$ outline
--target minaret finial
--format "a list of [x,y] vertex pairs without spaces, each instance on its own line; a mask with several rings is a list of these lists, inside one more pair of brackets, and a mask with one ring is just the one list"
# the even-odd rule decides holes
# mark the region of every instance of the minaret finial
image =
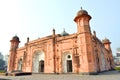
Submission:
[[29,41],[29,37],[27,37],[27,44]]
[[55,31],[55,28],[53,26],[53,31]]
[[55,29],[53,27],[53,37],[55,37]]
[[93,31],[94,36],[96,37],[96,31]]

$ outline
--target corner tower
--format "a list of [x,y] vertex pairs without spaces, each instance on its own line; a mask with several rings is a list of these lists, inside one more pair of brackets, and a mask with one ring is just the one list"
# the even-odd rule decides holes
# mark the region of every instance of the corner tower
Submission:
[[109,39],[106,38],[102,41],[105,47],[108,51],[111,51],[111,46],[110,48],[111,41],[110,43]]
[[90,27],[89,22],[91,18],[91,17],[86,10],[83,10],[82,7],[80,11],[78,11],[77,15],[74,19],[75,23],[76,21],[77,27],[77,44],[78,48],[77,51],[78,49],[77,53],[79,56],[79,65],[78,69],[79,71],[77,72],[84,74],[96,74],[95,64],[93,51],[92,38]]
[[86,10],[83,10],[82,7],[80,11],[78,11],[77,15],[74,19],[74,20],[77,24],[77,31],[78,35],[80,33],[88,32],[86,33],[91,33],[90,26],[89,27],[89,22],[91,18],[91,17]]
[[108,55],[109,59],[107,60],[109,60],[111,69],[115,69],[115,65],[112,53],[111,46],[110,47],[111,41],[110,43],[109,39],[105,38],[102,42],[103,42],[104,46],[108,51]]
[[9,56],[10,54],[9,58],[8,71],[9,72],[13,71],[15,66],[15,63],[16,51],[19,45],[20,41],[19,42],[19,37],[18,36],[14,36],[12,39],[11,41],[10,39],[11,45],[10,49],[10,53]]

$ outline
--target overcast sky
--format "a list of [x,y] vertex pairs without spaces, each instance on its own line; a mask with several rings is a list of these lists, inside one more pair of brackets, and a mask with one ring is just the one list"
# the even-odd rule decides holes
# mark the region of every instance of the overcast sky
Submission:
[[20,38],[21,44],[20,42],[20,47],[23,46],[27,39],[27,37],[30,37],[30,40],[33,40],[38,38],[47,36],[52,34],[52,29],[55,28],[57,34],[62,32],[64,27],[66,31],[66,32],[71,33],[69,34],[76,33],[77,29],[76,23],[73,20],[76,15],[76,14],[80,9],[81,5],[82,7],[82,8],[88,11],[88,12],[92,17],[91,21],[90,22],[91,29],[92,31],[95,30],[98,38],[102,41],[105,37],[109,39],[112,43],[111,45],[113,53],[115,56],[116,48],[120,47],[120,0],[0,0],[0,29],[1,27],[0,34],[0,50],[5,56],[5,54],[9,54],[10,45],[10,41],[14,35],[15,37],[16,33],[19,38]]

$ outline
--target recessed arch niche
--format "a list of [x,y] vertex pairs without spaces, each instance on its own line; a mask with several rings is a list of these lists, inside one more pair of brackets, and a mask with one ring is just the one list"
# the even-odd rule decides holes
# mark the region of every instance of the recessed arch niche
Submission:
[[63,72],[62,70],[63,73],[68,73],[73,71],[72,62],[72,54],[69,52],[64,52],[62,55],[62,68]]
[[33,55],[32,68],[32,72],[35,73],[39,73],[44,72],[44,64],[45,56],[43,51],[35,51]]

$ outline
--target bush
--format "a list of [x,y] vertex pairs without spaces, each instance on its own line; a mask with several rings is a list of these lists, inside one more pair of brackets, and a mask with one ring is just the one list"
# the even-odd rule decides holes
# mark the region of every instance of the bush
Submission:
[[115,70],[120,70],[120,66],[118,67],[116,67]]
[[0,70],[0,73],[5,73],[7,71],[3,70]]

